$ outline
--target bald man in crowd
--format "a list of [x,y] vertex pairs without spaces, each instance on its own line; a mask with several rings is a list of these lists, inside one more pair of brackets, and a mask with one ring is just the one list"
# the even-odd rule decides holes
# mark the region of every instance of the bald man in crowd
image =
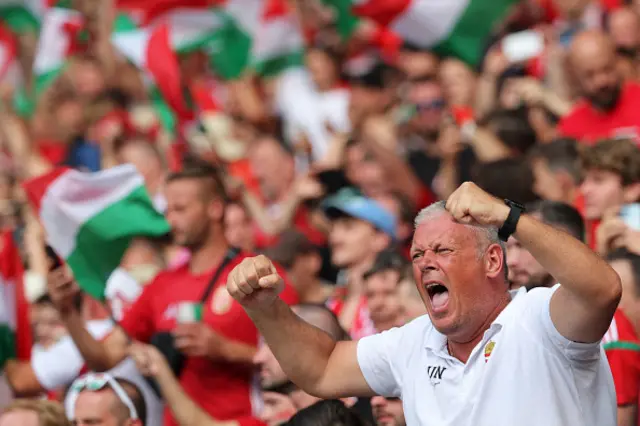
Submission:
[[640,140],[640,115],[636,113],[640,108],[640,84],[633,82],[624,82],[617,66],[617,59],[615,45],[608,35],[599,31],[584,31],[575,37],[569,50],[569,62],[583,98],[571,112],[562,118],[558,126],[559,133],[564,136],[571,137],[590,144],[600,139],[626,137]]

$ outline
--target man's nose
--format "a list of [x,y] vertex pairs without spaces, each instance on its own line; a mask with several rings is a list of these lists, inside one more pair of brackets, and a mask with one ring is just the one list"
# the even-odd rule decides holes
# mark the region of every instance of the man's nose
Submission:
[[380,396],[376,396],[371,399],[371,403],[372,407],[381,407],[385,405],[386,405],[386,400],[384,397]]

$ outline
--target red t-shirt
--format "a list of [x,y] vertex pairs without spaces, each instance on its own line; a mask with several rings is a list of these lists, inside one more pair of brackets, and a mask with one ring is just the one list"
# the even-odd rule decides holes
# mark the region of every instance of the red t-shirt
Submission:
[[558,126],[558,130],[561,135],[577,139],[582,142],[592,144],[603,138],[631,138],[640,142],[640,96],[640,84],[634,83],[624,83],[618,104],[612,111],[606,112],[598,111],[586,100],[581,101],[569,114],[562,118]]
[[617,397],[617,402],[618,406],[622,406],[637,403],[640,395],[640,341],[637,336],[633,326],[629,320],[619,308],[615,314],[610,327],[602,341],[612,373]]
[[[252,408],[251,400],[253,377],[253,370],[251,366],[212,361],[205,358],[191,357],[187,359],[179,380],[186,393],[205,411],[215,419],[222,420],[242,419],[243,424],[251,424]],[[139,298],[125,314],[119,325],[134,339],[147,343],[156,332],[170,332],[175,328],[178,305],[183,302],[198,302],[217,267],[204,274],[195,276],[189,273],[188,264],[178,268],[161,272],[142,292]],[[254,346],[258,345],[258,331],[240,304],[231,297],[226,290],[227,276],[236,265],[251,255],[243,253],[239,255],[225,268],[203,308],[203,321],[222,336]],[[281,297],[286,303],[293,304],[298,302],[298,298],[292,286],[287,282]],[[177,425],[168,408],[165,411],[165,426]],[[287,281],[283,270],[278,268],[279,272]]]

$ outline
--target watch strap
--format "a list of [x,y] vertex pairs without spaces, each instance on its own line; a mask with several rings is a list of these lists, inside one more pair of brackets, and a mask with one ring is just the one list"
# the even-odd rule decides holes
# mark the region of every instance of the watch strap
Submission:
[[510,210],[507,218],[503,224],[498,231],[498,236],[502,241],[506,242],[513,233],[515,233],[517,225],[521,215],[525,210],[524,206],[518,203],[514,202],[510,200],[505,200],[505,204],[510,207]]

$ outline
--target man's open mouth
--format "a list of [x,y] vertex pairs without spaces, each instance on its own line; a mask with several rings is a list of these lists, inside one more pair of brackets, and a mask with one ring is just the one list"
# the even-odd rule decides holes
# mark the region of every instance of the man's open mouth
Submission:
[[443,309],[447,306],[449,299],[449,292],[446,286],[440,283],[431,282],[426,285],[426,289],[434,311],[438,311]]

